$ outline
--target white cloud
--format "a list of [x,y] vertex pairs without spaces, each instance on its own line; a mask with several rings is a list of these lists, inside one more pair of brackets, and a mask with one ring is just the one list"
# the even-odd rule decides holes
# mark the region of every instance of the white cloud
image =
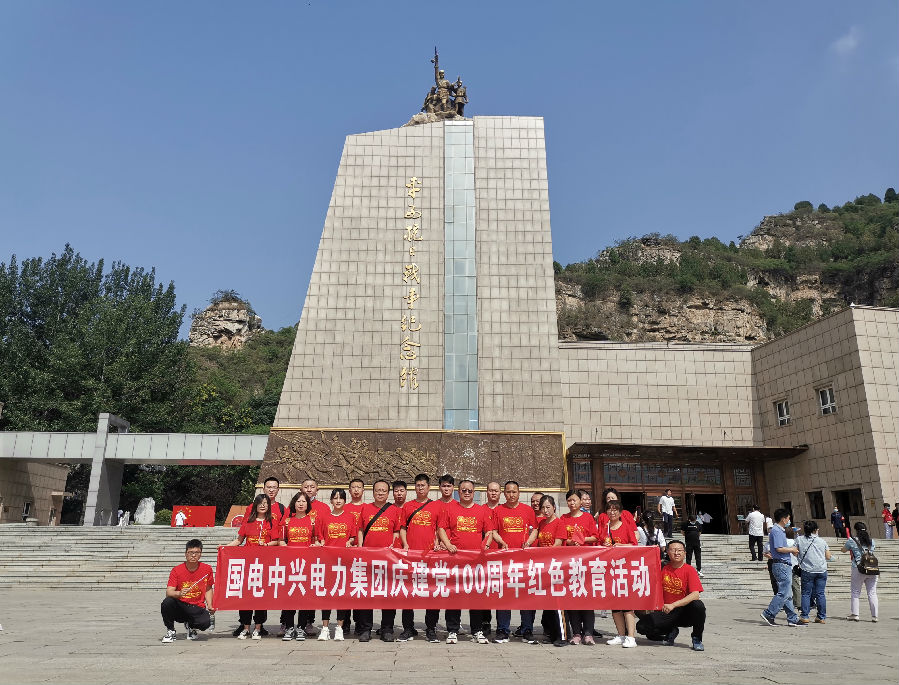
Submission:
[[839,56],[848,56],[856,50],[860,42],[861,33],[857,26],[852,26],[846,34],[840,37],[830,45],[830,49]]

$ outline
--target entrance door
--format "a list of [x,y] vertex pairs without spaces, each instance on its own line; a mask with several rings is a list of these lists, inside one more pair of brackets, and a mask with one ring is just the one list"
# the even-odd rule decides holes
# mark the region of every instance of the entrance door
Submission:
[[708,523],[703,523],[702,533],[729,533],[729,528],[727,514],[726,500],[725,495],[721,494],[693,494],[696,509],[692,513],[699,515],[699,511],[711,517]]

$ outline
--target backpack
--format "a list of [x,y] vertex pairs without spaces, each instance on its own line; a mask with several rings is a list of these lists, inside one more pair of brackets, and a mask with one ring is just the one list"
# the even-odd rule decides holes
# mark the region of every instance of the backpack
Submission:
[[853,538],[861,552],[861,556],[857,566],[859,573],[866,575],[879,575],[879,563],[877,557],[867,547],[863,547],[857,538]]

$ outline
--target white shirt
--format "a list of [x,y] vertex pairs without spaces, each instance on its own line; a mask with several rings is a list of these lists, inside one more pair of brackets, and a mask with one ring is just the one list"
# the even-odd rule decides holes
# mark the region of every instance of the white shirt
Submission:
[[175,526],[183,526],[187,519],[187,517],[183,511],[179,511],[175,517]]
[[675,503],[675,501],[673,497],[663,495],[663,496],[659,498],[659,503],[663,514],[673,515],[673,510]]
[[748,534],[754,536],[764,536],[764,531],[763,527],[765,522],[765,516],[760,511],[754,510],[746,518],[748,525]]

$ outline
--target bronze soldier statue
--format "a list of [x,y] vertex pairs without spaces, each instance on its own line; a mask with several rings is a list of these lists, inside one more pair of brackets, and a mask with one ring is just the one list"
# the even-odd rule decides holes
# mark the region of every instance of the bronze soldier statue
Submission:
[[421,109],[422,112],[431,113],[435,113],[436,87],[432,87],[429,92],[426,96],[423,105]]
[[466,88],[462,83],[460,75],[454,85],[455,100],[454,98],[455,110],[458,117],[463,117],[464,108],[468,101]]

